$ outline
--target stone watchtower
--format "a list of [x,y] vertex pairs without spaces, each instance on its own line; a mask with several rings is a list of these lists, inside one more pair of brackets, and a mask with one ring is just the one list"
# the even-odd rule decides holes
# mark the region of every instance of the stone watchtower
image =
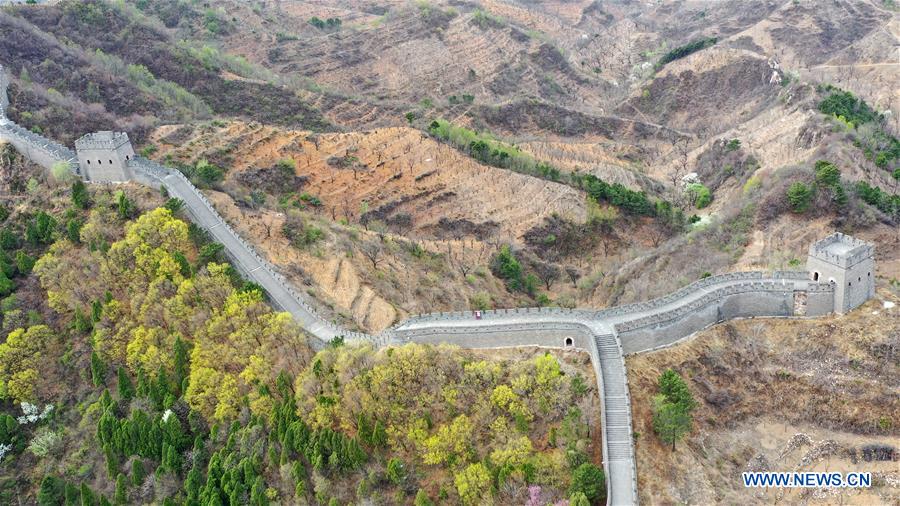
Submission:
[[810,246],[807,263],[807,268],[814,281],[834,283],[834,312],[842,314],[860,305],[870,298],[874,296],[874,245],[841,233],[834,233]]
[[128,165],[135,155],[127,134],[123,132],[102,131],[87,134],[74,142],[80,167],[85,180],[95,182],[122,182],[134,179],[133,173]]

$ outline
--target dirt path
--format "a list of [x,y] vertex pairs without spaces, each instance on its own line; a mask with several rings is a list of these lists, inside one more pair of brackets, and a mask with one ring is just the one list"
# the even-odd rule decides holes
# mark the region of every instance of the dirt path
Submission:
[[880,63],[854,64],[844,65],[820,65],[812,66],[807,69],[812,70],[821,69],[836,68],[858,68],[869,67],[892,66],[900,66],[900,62],[895,62],[891,63],[887,62],[882,62]]

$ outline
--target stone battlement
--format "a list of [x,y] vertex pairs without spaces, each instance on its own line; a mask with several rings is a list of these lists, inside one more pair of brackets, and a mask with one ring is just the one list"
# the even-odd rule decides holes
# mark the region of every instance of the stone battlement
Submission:
[[837,232],[811,245],[809,249],[809,255],[839,267],[846,268],[850,267],[864,260],[873,256],[874,248],[871,244],[844,234]]
[[87,134],[75,141],[76,150],[97,149],[110,150],[114,150],[130,142],[127,134],[123,132],[100,131]]
[[82,175],[77,162],[75,153],[65,147],[22,127],[0,115],[0,140],[7,142],[15,146],[17,150],[33,162],[49,170],[56,164],[60,162],[67,163],[71,171],[78,176]]

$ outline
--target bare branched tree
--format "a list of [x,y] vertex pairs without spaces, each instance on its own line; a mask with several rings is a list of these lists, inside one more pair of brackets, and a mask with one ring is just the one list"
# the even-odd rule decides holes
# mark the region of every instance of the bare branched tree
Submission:
[[573,287],[577,287],[577,282],[581,276],[581,271],[577,268],[570,266],[565,267],[565,271],[572,284]]
[[377,269],[378,264],[382,259],[383,250],[381,243],[371,242],[367,242],[362,245],[360,249],[365,257],[369,259],[373,266],[373,269]]
[[681,180],[689,171],[689,158],[690,148],[687,138],[677,139],[673,144],[673,148],[675,163],[673,170],[668,176],[672,184],[674,196],[674,201],[681,202]]
[[371,219],[368,224],[368,229],[375,232],[378,235],[379,239],[382,243],[384,242],[388,232],[388,227],[383,221],[375,219]]
[[558,266],[551,263],[535,262],[533,268],[537,276],[544,284],[547,290],[550,290],[554,282],[559,279],[561,272]]
[[459,271],[464,279],[472,269],[472,265],[466,259],[462,251],[462,247],[459,248],[459,251],[453,252],[452,243],[447,242],[448,257],[452,266]]
[[395,228],[400,235],[405,235],[413,225],[413,218],[411,214],[403,212],[404,213],[398,213],[391,217],[389,220],[390,225]]

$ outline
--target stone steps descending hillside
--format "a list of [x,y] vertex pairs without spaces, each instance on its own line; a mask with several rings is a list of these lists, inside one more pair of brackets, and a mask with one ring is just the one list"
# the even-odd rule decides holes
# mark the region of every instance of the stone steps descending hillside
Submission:
[[637,504],[636,472],[634,466],[633,432],[631,417],[631,409],[624,362],[621,347],[615,335],[611,333],[595,334],[593,339],[599,360],[602,388],[605,460],[609,483],[609,491],[608,504],[614,505],[625,504]]

